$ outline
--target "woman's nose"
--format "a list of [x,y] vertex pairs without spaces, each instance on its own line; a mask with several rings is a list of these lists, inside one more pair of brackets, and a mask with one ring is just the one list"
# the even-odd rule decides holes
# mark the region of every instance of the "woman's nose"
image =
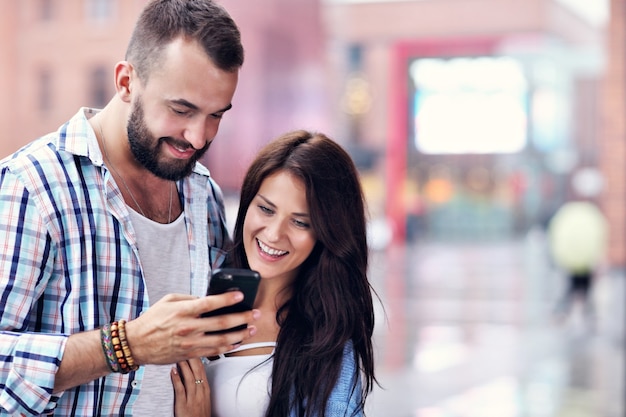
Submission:
[[277,219],[272,221],[266,225],[266,229],[265,233],[266,237],[269,242],[275,242],[279,240],[282,234],[283,226],[283,222]]

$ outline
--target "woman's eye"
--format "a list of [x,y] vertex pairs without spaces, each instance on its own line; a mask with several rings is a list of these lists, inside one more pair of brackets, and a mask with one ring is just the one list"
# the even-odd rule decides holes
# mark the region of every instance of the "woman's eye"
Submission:
[[258,205],[259,208],[263,213],[267,214],[271,214],[274,212],[269,208],[267,207],[262,205]]
[[295,218],[294,223],[295,225],[300,228],[307,229],[310,227],[310,224],[300,220],[296,219]]

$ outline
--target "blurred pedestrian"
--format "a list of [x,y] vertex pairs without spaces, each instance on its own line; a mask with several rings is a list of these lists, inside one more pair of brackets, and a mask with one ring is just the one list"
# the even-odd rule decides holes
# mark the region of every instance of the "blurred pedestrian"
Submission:
[[608,226],[606,218],[596,205],[588,201],[571,201],[560,207],[550,221],[548,227],[548,238],[550,251],[555,264],[567,274],[567,287],[556,308],[556,313],[559,318],[564,318],[569,314],[575,302],[581,304],[588,320],[594,320],[595,310],[591,294],[594,279],[598,269],[602,262],[606,253],[607,245]]

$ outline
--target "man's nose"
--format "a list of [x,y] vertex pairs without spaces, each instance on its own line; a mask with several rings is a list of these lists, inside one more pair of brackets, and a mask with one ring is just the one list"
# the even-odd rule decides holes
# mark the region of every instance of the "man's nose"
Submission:
[[185,130],[184,139],[190,143],[195,149],[202,149],[216,136],[219,125],[219,119],[215,119],[211,117],[206,119],[198,118],[190,121]]

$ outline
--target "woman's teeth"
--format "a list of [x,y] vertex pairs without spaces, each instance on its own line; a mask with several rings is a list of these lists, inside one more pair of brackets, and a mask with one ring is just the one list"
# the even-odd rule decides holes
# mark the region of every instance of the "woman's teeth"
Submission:
[[272,248],[266,245],[258,239],[257,240],[258,245],[262,252],[263,252],[271,256],[275,256],[276,257],[284,255],[288,253],[288,251],[283,251],[275,249]]

